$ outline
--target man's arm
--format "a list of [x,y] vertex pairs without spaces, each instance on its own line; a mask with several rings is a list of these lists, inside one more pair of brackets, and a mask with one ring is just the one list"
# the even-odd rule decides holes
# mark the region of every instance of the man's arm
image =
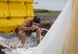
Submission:
[[21,29],[25,31],[30,30],[34,30],[38,28],[38,26],[32,25],[31,27],[22,26],[23,28]]
[[19,28],[22,30],[26,30],[24,31],[28,30],[31,30],[33,28],[29,27],[26,27],[31,24],[32,19],[30,18],[27,19],[21,24]]
[[37,44],[41,43],[40,42],[40,38],[41,32],[39,27],[36,32],[36,36]]
[[37,26],[33,25],[30,27],[26,27],[31,24],[32,19],[28,18],[27,20],[22,23],[24,24],[21,24],[20,28],[19,26],[20,29],[25,31],[28,30],[33,30],[37,29]]
[[22,26],[22,30],[27,31],[27,30],[31,30],[33,28],[30,27]]

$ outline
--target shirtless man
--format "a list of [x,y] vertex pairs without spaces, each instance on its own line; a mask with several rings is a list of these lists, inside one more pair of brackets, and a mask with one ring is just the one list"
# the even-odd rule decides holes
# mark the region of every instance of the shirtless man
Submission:
[[39,19],[36,15],[32,20],[32,18],[28,18],[15,30],[17,34],[21,41],[22,45],[26,42],[25,41],[26,37],[29,37],[30,36],[32,32],[36,32],[36,36],[37,44],[39,44],[40,40],[40,34],[41,34],[39,26],[40,20],[41,22],[40,17]]

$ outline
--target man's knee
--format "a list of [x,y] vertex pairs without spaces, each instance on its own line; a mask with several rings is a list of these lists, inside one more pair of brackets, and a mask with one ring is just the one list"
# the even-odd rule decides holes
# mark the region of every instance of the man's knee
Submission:
[[18,36],[25,36],[26,35],[25,32],[20,30],[18,33]]

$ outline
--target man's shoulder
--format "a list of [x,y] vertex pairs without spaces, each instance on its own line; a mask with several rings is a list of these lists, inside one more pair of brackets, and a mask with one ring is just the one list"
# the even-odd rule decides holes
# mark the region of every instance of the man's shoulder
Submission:
[[26,24],[27,24],[31,23],[32,19],[33,18],[28,18],[23,22]]
[[32,21],[32,18],[28,18],[25,20]]

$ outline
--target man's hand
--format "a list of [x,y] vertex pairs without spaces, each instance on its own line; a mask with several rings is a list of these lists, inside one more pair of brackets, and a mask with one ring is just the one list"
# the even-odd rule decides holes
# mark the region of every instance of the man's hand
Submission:
[[34,30],[38,28],[38,26],[34,25],[32,25],[31,28],[31,30]]

